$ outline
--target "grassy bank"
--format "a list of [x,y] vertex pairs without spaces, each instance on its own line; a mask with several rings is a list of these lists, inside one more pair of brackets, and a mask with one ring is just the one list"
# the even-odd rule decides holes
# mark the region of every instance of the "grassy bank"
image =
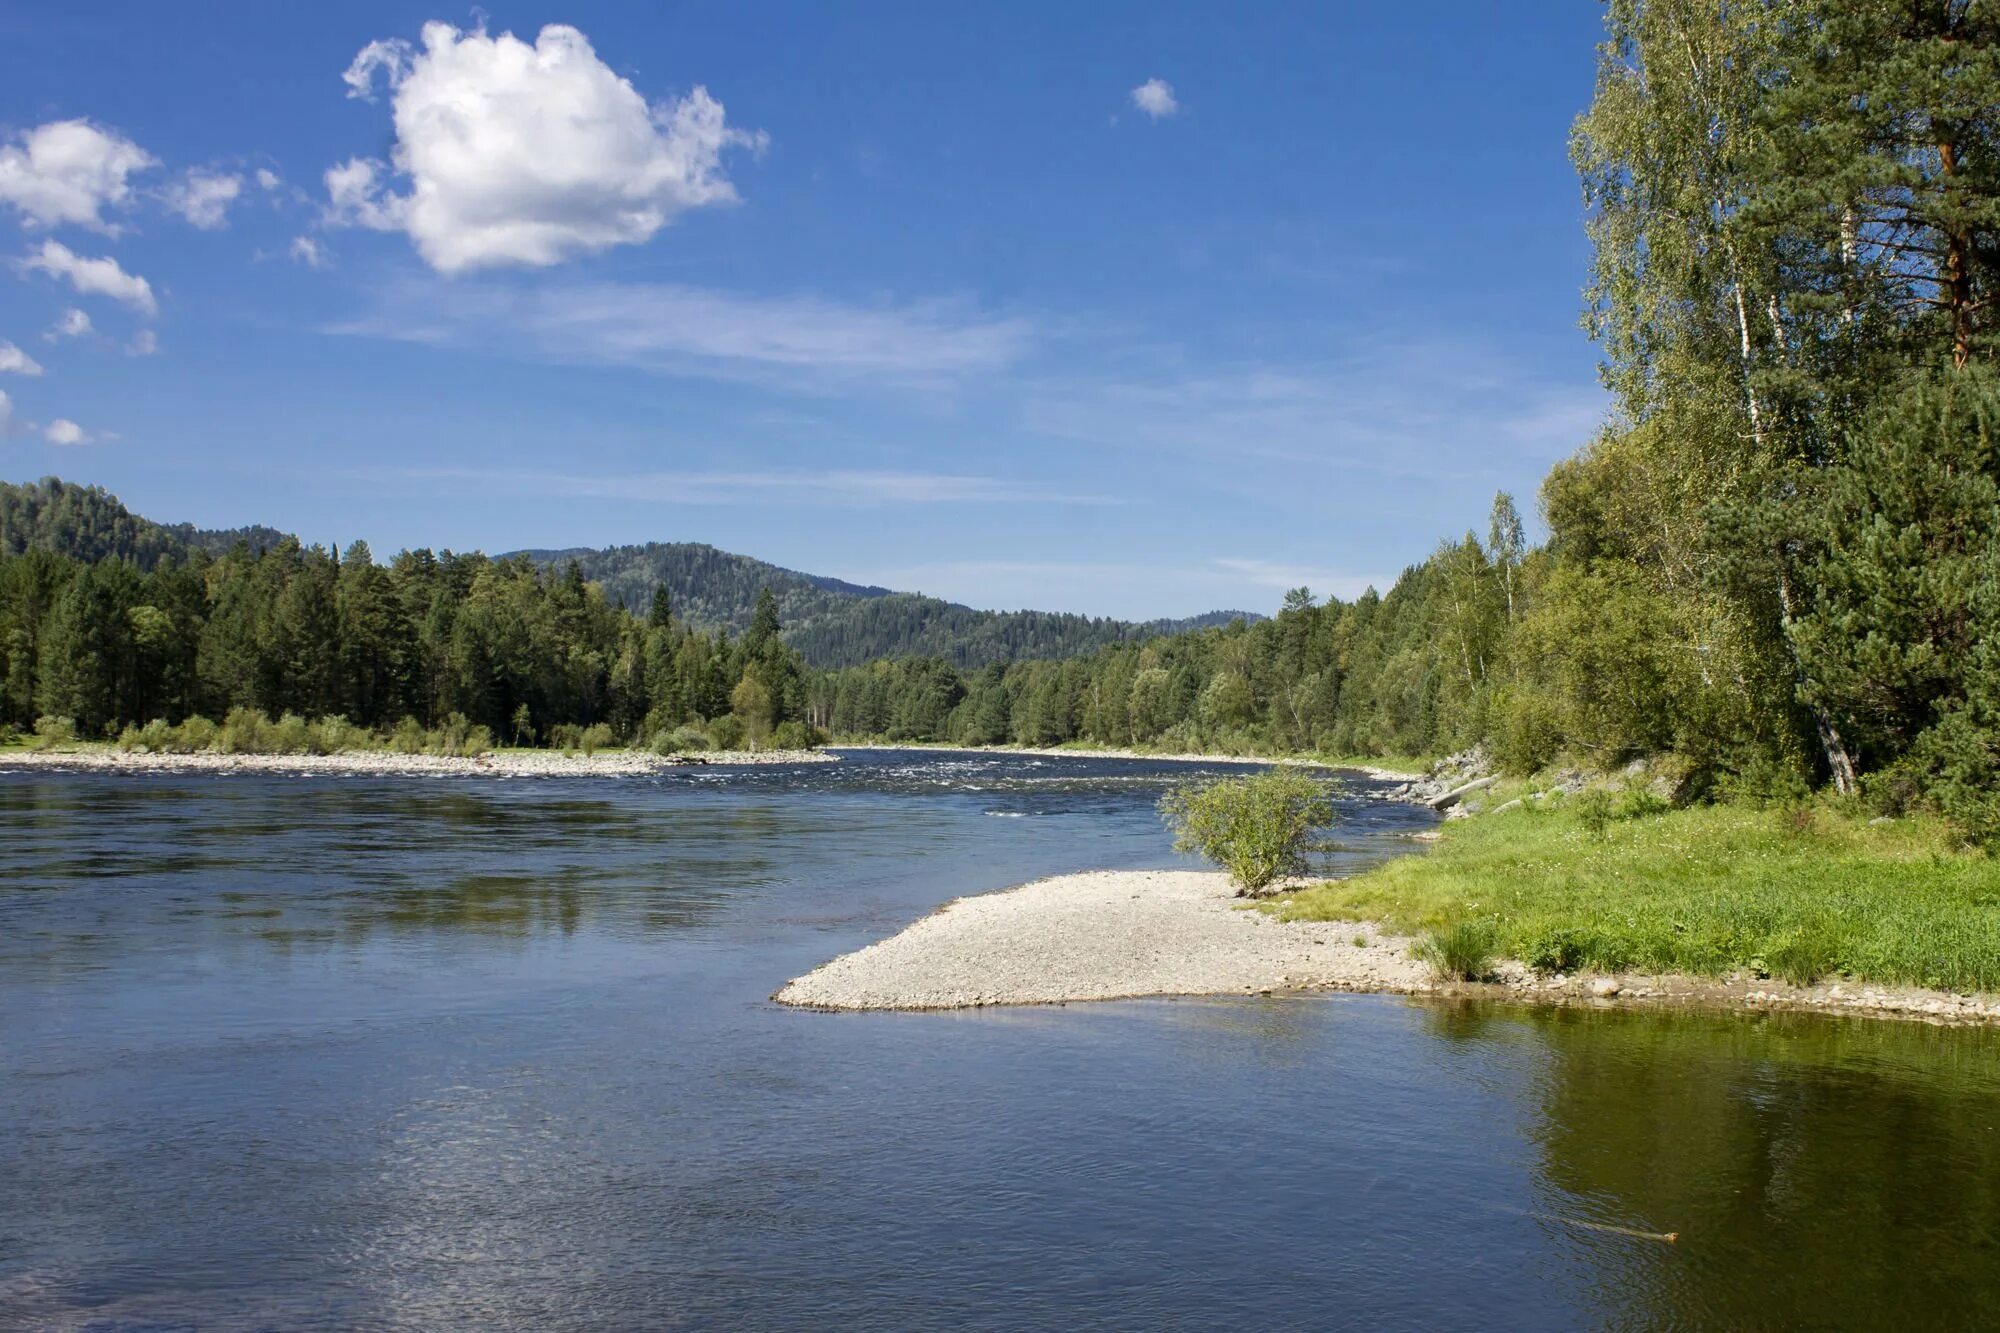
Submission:
[[1433,852],[1402,858],[1354,878],[1308,889],[1271,905],[1289,920],[1378,920],[1397,930],[1452,938],[1547,971],[1640,971],[1715,976],[1748,970],[1802,985],[1846,975],[1858,981],[1964,991],[2000,991],[2000,861],[1960,848],[1958,837],[1940,823],[1906,819],[1878,825],[1824,806],[1775,811],[1722,805],[1605,821],[1571,808],[1525,808],[1449,824]]

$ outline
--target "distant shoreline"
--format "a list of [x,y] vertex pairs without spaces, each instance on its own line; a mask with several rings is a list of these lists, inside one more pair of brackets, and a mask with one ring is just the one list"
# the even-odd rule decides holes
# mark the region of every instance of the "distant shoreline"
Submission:
[[734,767],[838,762],[837,756],[817,751],[735,751],[704,753],[685,760],[631,752],[567,756],[555,751],[504,751],[473,757],[408,754],[385,751],[350,751],[327,755],[292,754],[140,753],[107,749],[76,751],[0,751],[0,773],[16,771],[119,773],[259,773],[296,776],[338,776],[538,778],[645,776],[699,766]]
[[1559,1005],[1751,1012],[1787,1011],[1958,1024],[2000,1025],[2000,997],[1853,982],[1798,987],[1773,979],[1644,975],[1539,977],[1514,960],[1497,965],[1495,982],[1440,982],[1409,952],[1414,941],[1367,922],[1289,921],[1245,907],[1225,874],[1207,871],[1097,871],[1062,876],[952,901],[894,935],[830,961],[783,986],[772,998],[785,1006],[834,1011],[921,1011],[1127,999],[1334,991],[1481,999]]
[[1361,772],[1378,780],[1394,782],[1422,781],[1426,774],[1388,769],[1366,763],[1338,762],[1307,758],[1212,754],[1185,752],[1159,753],[1126,749],[1001,746],[956,746],[936,744],[869,743],[845,744],[835,742],[828,747],[839,750],[1010,755],[1063,758],[1131,759],[1164,762],[1285,766]]

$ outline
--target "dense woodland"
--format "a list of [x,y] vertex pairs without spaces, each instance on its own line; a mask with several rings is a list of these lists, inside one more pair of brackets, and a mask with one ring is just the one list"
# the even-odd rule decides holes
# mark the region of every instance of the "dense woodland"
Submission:
[[1532,549],[1509,497],[1379,596],[1320,604],[1301,588],[1273,619],[1138,641],[1025,643],[1048,658],[965,668],[943,656],[898,656],[893,633],[850,642],[885,660],[815,673],[778,634],[779,600],[736,642],[624,611],[585,577],[515,560],[406,554],[387,566],[290,544],[166,557],[110,543],[93,564],[30,553],[0,563],[1,717],[18,724],[52,710],[102,725],[232,702],[373,720],[458,710],[508,735],[510,719],[604,720],[630,735],[728,714],[738,688],[758,730],[793,721],[840,734],[976,743],[1065,741],[1421,754],[1484,740],[1516,770],[1564,759],[1600,766],[1669,751],[1711,786],[1766,792],[1823,782],[1891,806],[1928,802],[1984,837],[2000,830],[2000,197],[2000,6],[1978,0],[1610,0],[1595,97],[1573,134],[1595,254],[1585,308],[1614,406],[1604,430],[1542,483],[1547,541]]

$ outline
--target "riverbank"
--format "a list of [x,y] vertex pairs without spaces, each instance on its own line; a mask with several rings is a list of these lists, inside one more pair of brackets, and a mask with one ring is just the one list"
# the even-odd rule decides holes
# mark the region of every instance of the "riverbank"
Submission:
[[784,764],[837,762],[837,757],[820,751],[721,751],[680,759],[633,751],[565,755],[557,751],[510,750],[469,757],[375,751],[351,751],[327,755],[190,753],[186,754],[127,752],[110,747],[43,751],[0,749],[0,771],[54,771],[130,773],[265,773],[289,775],[353,776],[539,778],[644,776],[697,764],[729,767]]
[[[1224,875],[1208,872],[1092,872],[955,902],[896,936],[836,960],[789,984],[773,997],[786,1004],[835,1009],[927,1009],[1172,995],[1338,990],[1467,996],[1541,1003],[1812,1011],[1959,1023],[2000,1024],[2000,863],[1958,846],[1949,828],[1923,819],[1871,820],[1829,809],[1773,811],[1724,806],[1661,813],[1640,802],[1602,823],[1554,801],[1452,822],[1430,854],[1401,857],[1346,880],[1301,887],[1247,910]],[[1458,936],[1460,974],[1445,977],[1414,955],[1419,943],[1442,932]]]
[[1423,781],[1427,775],[1418,771],[1381,767],[1363,760],[1293,756],[1260,756],[1187,752],[1159,752],[1113,748],[992,746],[979,747],[871,742],[833,744],[835,749],[892,752],[921,752],[1100,759],[1129,759],[1161,762],[1303,767],[1361,772],[1380,781],[1408,783]]

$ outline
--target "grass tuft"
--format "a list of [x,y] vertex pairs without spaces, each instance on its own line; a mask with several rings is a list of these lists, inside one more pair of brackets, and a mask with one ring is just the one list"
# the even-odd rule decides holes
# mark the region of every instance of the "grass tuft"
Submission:
[[1482,920],[1459,920],[1428,932],[1415,948],[1414,954],[1429,966],[1439,981],[1481,981],[1492,972],[1495,931],[1492,923]]

